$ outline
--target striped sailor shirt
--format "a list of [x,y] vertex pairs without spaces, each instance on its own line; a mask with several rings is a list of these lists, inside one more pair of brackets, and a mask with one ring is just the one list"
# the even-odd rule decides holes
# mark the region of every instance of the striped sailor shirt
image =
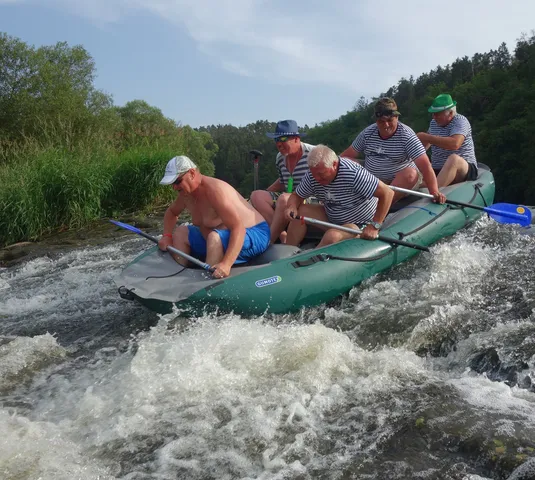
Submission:
[[329,185],[322,185],[315,180],[310,171],[303,177],[295,192],[299,197],[304,198],[315,196],[323,203],[329,221],[338,225],[349,224],[362,224],[370,221],[374,217],[378,200],[374,194],[380,181],[364,168],[350,159],[339,158],[339,169],[335,178]]
[[315,146],[301,142],[301,145],[303,154],[297,163],[292,173],[287,169],[286,162],[286,156],[284,156],[279,152],[276,158],[276,167],[278,171],[280,181],[284,186],[284,191],[287,190],[288,181],[290,177],[293,177],[293,191],[297,187],[305,174],[309,171],[308,162],[308,156],[310,152]]
[[458,150],[447,150],[433,145],[431,146],[432,166],[435,170],[441,170],[450,154],[456,154],[460,156],[469,163],[473,163],[477,166],[471,126],[467,118],[462,115],[457,113],[447,125],[442,127],[438,125],[434,119],[431,120],[428,132],[429,134],[444,137],[448,137],[459,134],[464,136],[464,141]]
[[398,172],[408,167],[417,168],[415,164],[412,160],[417,158],[426,153],[425,148],[412,129],[399,121],[395,134],[387,139],[381,139],[377,125],[375,123],[369,126],[360,133],[352,143],[352,147],[358,152],[362,152],[365,156],[364,167],[374,175],[386,183],[390,183]]

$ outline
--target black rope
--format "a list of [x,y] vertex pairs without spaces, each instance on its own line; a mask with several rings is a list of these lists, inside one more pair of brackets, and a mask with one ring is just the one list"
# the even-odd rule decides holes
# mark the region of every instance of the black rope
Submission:
[[180,274],[187,268],[185,267],[182,268],[182,269],[177,272],[168,275],[160,276],[152,276],[146,277],[146,280],[150,279],[154,279],[170,278]]
[[479,183],[476,183],[474,186],[474,187],[477,191],[481,197],[486,208],[488,206],[486,200],[481,191],[481,188],[483,185]]
[[393,245],[390,250],[382,254],[371,257],[362,258],[350,257],[343,257],[327,254],[321,254],[315,255],[305,260],[303,260],[292,262],[292,266],[295,268],[305,267],[321,262],[325,262],[329,260],[335,260],[355,262],[360,262],[362,263],[380,260],[390,254],[395,247],[396,249],[396,245]]

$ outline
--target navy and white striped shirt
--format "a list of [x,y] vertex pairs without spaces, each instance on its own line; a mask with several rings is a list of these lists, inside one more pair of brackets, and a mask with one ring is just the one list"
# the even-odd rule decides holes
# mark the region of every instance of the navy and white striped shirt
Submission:
[[398,172],[408,167],[417,168],[413,160],[426,153],[425,148],[412,129],[399,121],[396,131],[389,139],[384,139],[380,137],[378,128],[375,123],[369,126],[360,133],[353,142],[352,147],[358,152],[365,153],[364,167],[374,175],[386,183],[390,183]]
[[323,203],[329,222],[341,225],[350,223],[357,224],[362,224],[370,221],[373,217],[376,210],[378,199],[373,195],[380,181],[360,165],[349,159],[339,157],[339,169],[335,178],[329,185],[322,185],[315,180],[310,171],[303,177],[295,192],[299,197],[304,198],[315,196]]
[[437,170],[441,169],[444,165],[449,155],[456,154],[460,156],[469,163],[473,163],[477,168],[477,163],[472,135],[472,131],[471,126],[467,118],[462,115],[457,113],[447,125],[443,127],[439,126],[434,119],[431,120],[428,134],[444,137],[449,137],[458,134],[465,136],[463,143],[458,150],[446,150],[434,145],[431,146],[432,162],[432,167]]
[[287,191],[288,180],[292,175],[294,180],[293,186],[294,192],[305,174],[309,171],[308,162],[308,155],[315,146],[301,142],[302,152],[303,154],[295,166],[293,173],[290,173],[286,165],[286,156],[284,156],[279,152],[276,158],[276,165],[279,175],[279,180],[284,186],[284,190]]

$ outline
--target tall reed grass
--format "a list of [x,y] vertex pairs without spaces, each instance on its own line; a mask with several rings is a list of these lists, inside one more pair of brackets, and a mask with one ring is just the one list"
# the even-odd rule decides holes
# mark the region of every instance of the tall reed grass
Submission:
[[146,207],[156,200],[169,201],[174,195],[171,189],[166,189],[159,185],[166,163],[176,152],[161,150],[157,152],[141,148],[129,150],[121,154],[102,152],[83,154],[50,148],[25,159],[0,166],[0,246],[23,240],[34,240],[55,229],[79,227],[100,218],[138,210]]
[[100,218],[139,211],[149,207],[153,204],[167,202],[175,197],[173,190],[159,185],[166,164],[173,156],[183,154],[190,156],[205,174],[212,175],[215,169],[212,160],[218,148],[208,133],[195,131],[188,126],[178,127],[173,131],[151,136],[141,136],[132,131],[126,133],[116,129],[81,127],[74,122],[50,119],[37,122],[39,135],[21,136],[16,141],[0,136],[0,247],[23,240],[35,240],[44,234],[62,228],[76,228]]

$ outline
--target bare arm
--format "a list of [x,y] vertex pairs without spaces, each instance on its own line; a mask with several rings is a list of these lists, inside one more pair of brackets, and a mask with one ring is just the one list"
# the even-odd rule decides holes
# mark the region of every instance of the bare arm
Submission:
[[431,163],[426,153],[414,159],[416,165],[422,174],[423,178],[428,189],[431,194],[435,196],[435,200],[442,204],[446,200],[445,196],[439,192],[439,189],[436,176],[434,171],[433,171]]
[[430,133],[421,132],[416,135],[424,145],[425,148],[427,144],[436,146],[443,149],[448,150],[454,151],[459,149],[463,143],[465,139],[464,135],[458,134],[453,135],[449,137],[444,137],[428,134]]
[[354,149],[352,145],[351,145],[343,151],[339,156],[341,157],[348,158],[352,160],[356,161],[359,154],[359,152],[358,151]]
[[422,143],[426,151],[430,148],[431,144],[429,142],[425,141],[425,136],[428,135],[426,132],[420,132],[415,135],[418,137],[418,138]]
[[165,251],[168,245],[172,245],[172,234],[177,222],[178,217],[185,207],[185,203],[182,195],[178,195],[174,202],[168,207],[164,215],[163,226],[163,237],[159,240],[158,245],[161,250]]
[[280,192],[284,191],[284,187],[279,178],[277,178],[277,179],[273,184],[269,186],[266,190],[272,192]]
[[302,203],[303,203],[304,199],[300,197],[294,192],[290,195],[290,196],[287,203],[287,207],[285,211],[285,218],[288,220],[293,220],[291,214],[296,215],[297,215],[298,210]]
[[222,187],[216,184],[213,188],[207,189],[207,199],[219,217],[230,232],[229,244],[223,258],[216,267],[221,269],[226,274],[223,276],[228,276],[231,268],[238,256],[243,246],[246,230],[233,201],[235,199],[234,195],[228,195]]
[[[386,184],[381,181],[379,181],[378,185],[373,195],[378,198],[378,202],[376,211],[373,217],[373,221],[382,224],[391,206],[394,193]],[[375,239],[378,235],[378,230],[369,223],[362,231],[361,237],[365,239]]]

